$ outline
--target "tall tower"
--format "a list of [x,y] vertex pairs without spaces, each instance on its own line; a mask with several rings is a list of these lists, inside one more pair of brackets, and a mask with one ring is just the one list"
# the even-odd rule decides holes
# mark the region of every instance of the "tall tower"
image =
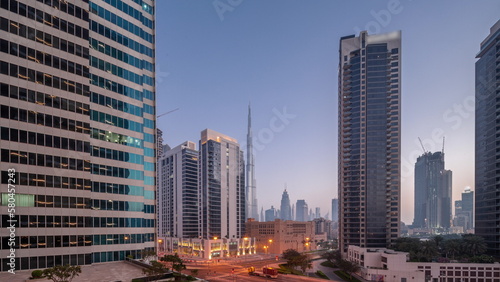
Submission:
[[254,163],[253,146],[253,140],[251,124],[251,108],[249,103],[248,112],[247,151],[246,177],[247,183],[246,187],[247,209],[247,218],[253,218],[258,221],[259,219],[257,198],[256,197],[256,184],[254,171],[255,167]]
[[364,31],[357,37],[353,35],[340,38],[339,65],[339,82],[338,155],[338,187],[340,212],[339,225],[339,247],[345,254],[349,244],[364,247],[386,247],[399,236],[400,208],[400,185],[401,93],[401,31],[377,35],[369,35]]
[[470,187],[466,187],[464,192],[460,195],[462,195],[460,200],[455,201],[455,213],[454,226],[462,226],[464,231],[466,231],[474,228],[474,191],[471,191]]
[[475,92],[476,96],[475,119],[475,184],[475,234],[483,237],[487,243],[489,255],[500,257],[500,194],[497,192],[500,188],[498,180],[500,161],[497,157],[497,153],[500,149],[500,145],[498,142],[497,129],[500,125],[500,121],[497,117],[500,113],[499,101],[500,95],[500,51],[500,19],[490,30],[490,34],[484,39],[480,46],[480,50],[476,57],[478,59],[475,65]]
[[296,207],[296,213],[295,220],[298,221],[309,221],[309,217],[310,218],[308,206],[305,200],[297,200],[295,207]]
[[283,191],[281,202],[280,209],[281,214],[280,217],[283,221],[288,220],[292,220],[290,203],[290,199],[285,187],[284,193]]
[[470,187],[466,187],[463,193],[462,194],[461,208],[463,213],[468,213],[469,221],[467,226],[465,226],[469,229],[473,229],[474,227],[474,191],[472,191]]
[[452,184],[452,172],[449,170],[445,170],[444,153],[440,152],[431,153],[426,151],[422,156],[418,157],[415,166],[415,181],[414,189],[415,197],[414,212],[415,216],[414,218],[413,227],[424,228],[449,228],[451,219],[452,208],[451,204]]
[[244,235],[246,202],[245,199],[245,184],[244,161],[243,154],[236,139],[209,129],[205,129],[201,133],[199,161],[200,171],[199,202],[199,206],[201,218],[201,237],[207,239],[216,238],[240,238]]
[[158,237],[193,238],[199,237],[198,190],[198,180],[199,176],[198,169],[198,153],[195,143],[187,141],[180,145],[165,152],[160,158],[158,164],[158,169],[159,173],[158,182],[159,189],[157,194],[158,202]]
[[265,211],[265,220],[266,222],[273,221],[275,220],[276,216],[276,211],[274,207],[272,205],[271,208]]
[[[155,244],[156,117],[155,110],[155,30],[154,1],[42,1],[19,0],[0,2],[0,104],[1,158],[0,165],[2,190],[1,195],[5,200],[10,169],[15,170],[16,198],[15,221],[19,248],[16,252],[16,270],[38,269],[67,264],[87,265],[95,263],[123,260],[129,255],[139,257],[142,249],[154,250]],[[1,227],[4,231],[8,213],[7,201],[2,200],[0,211],[2,215]],[[2,249],[0,255],[5,268],[9,250]]]
[[332,207],[332,221],[334,222],[338,222],[338,199],[332,199],[332,203],[331,201]]

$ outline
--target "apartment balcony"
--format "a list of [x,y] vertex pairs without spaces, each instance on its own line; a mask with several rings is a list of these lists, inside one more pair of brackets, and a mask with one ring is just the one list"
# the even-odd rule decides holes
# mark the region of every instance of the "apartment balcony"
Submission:
[[349,90],[353,87],[349,84],[345,85],[344,84],[343,91],[345,91]]

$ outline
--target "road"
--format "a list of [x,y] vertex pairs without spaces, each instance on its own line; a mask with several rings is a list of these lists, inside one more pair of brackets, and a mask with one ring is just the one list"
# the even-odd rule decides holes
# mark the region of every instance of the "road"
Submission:
[[[303,276],[278,274],[280,276],[276,279],[272,279],[261,277],[250,276],[247,271],[248,267],[253,266],[258,269],[266,266],[273,267],[278,267],[278,264],[285,263],[285,260],[276,261],[273,256],[257,255],[248,258],[236,259],[207,262],[187,263],[188,268],[182,272],[190,275],[192,269],[198,269],[197,277],[213,282],[246,281],[289,281],[293,282],[298,281],[326,281],[328,280]],[[332,281],[343,281],[339,279],[329,280]],[[315,272],[316,268],[309,271]],[[335,279],[339,277],[331,277]],[[320,269],[321,270],[326,273],[324,270]],[[333,273],[331,269],[329,271]]]

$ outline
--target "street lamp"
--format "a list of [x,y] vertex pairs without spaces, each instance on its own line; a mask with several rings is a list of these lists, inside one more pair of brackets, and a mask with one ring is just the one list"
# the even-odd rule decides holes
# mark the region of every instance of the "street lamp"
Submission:
[[[164,251],[163,240],[164,239],[158,239],[159,251],[162,252]],[[130,238],[126,237],[124,238],[127,240]]]
[[265,253],[267,256],[267,252],[268,246],[264,246],[263,249],[264,247]]
[[268,241],[270,245],[269,247],[271,247],[272,242],[273,244],[273,239],[269,239]]

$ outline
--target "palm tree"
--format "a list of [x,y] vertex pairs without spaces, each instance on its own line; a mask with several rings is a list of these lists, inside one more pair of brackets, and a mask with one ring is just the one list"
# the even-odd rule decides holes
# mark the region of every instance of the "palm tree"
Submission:
[[438,254],[438,250],[436,245],[434,241],[423,241],[422,244],[420,253],[427,261],[431,261],[433,257],[437,256]]
[[440,235],[436,235],[438,236],[434,236],[432,239],[435,243],[438,249],[439,250],[440,250],[442,246],[441,244],[444,240],[444,237]]
[[348,273],[350,277],[349,281],[350,280],[352,280],[352,273],[354,273],[360,270],[360,266],[352,262],[347,260],[341,259],[339,263],[339,268],[346,273]]
[[470,255],[470,256],[474,256],[483,254],[487,251],[487,246],[485,242],[484,243],[484,238],[479,236],[469,234],[467,235],[463,235],[463,243],[464,251]]
[[455,255],[459,254],[461,251],[462,240],[460,239],[451,239],[443,242],[443,248],[446,255],[446,257],[451,256],[451,259],[455,259]]

